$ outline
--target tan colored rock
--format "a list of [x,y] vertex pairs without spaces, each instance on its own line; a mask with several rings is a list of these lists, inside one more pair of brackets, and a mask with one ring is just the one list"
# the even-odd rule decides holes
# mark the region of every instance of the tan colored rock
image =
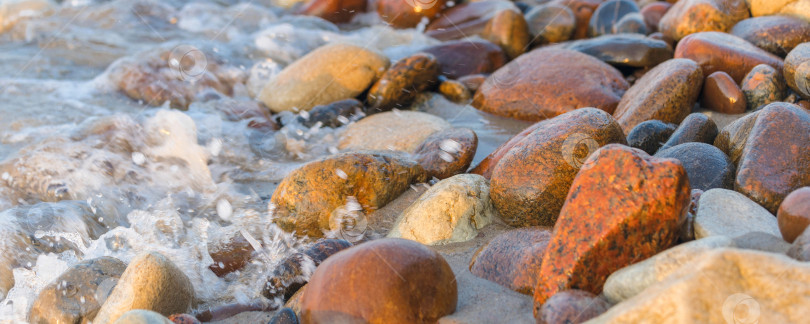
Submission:
[[450,127],[449,123],[441,118],[427,113],[412,111],[393,111],[373,115],[365,118],[349,126],[339,141],[338,148],[342,150],[394,150],[412,153],[419,147],[421,143],[433,133]]
[[810,21],[810,0],[748,0],[752,16],[764,16],[778,14],[786,14],[798,16],[806,20]]
[[158,313],[152,311],[137,309],[128,312],[122,315],[119,319],[114,322],[114,324],[175,324],[175,323],[162,315]]
[[478,234],[478,230],[491,223],[495,210],[489,197],[489,183],[483,176],[472,174],[460,174],[441,181],[432,187],[402,213],[393,228],[389,233],[387,237],[410,239],[428,245],[434,245],[467,241],[473,238]]
[[286,67],[272,80],[265,85],[257,98],[274,112],[308,110],[319,105],[325,105],[340,100],[356,97],[369,88],[375,81],[381,77],[390,64],[389,59],[380,53],[353,45],[343,44],[331,44],[320,47]]
[[130,262],[114,289],[100,309],[93,322],[102,324],[113,323],[129,311],[137,309],[150,310],[166,316],[177,313],[184,313],[189,311],[194,297],[194,290],[188,277],[167,258],[158,252],[148,252],[138,256]]
[[691,262],[685,264],[660,283],[651,286],[639,294],[615,306],[588,323],[736,323],[764,323],[803,323],[810,317],[810,308],[806,307],[810,302],[810,263],[798,262],[783,255],[738,249],[722,248],[704,255]]

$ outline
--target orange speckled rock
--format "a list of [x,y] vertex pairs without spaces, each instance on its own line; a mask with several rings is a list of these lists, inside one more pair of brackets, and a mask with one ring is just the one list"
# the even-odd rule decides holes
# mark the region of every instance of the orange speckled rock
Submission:
[[674,244],[678,238],[680,225],[685,219],[690,202],[689,181],[685,170],[677,160],[653,158],[640,150],[620,145],[611,144],[597,151],[588,159],[574,181],[554,229],[551,240],[544,256],[540,275],[542,279],[534,291],[535,315],[548,298],[560,291],[570,289],[580,289],[599,295],[608,276],[616,270],[650,257]]
[[745,0],[680,0],[671,7],[661,19],[659,25],[659,31],[675,40],[679,40],[690,34],[699,32],[712,31],[724,32],[730,29],[738,22],[750,17],[750,14]]
[[339,230],[331,220],[339,207],[345,206],[349,201],[349,197],[354,197],[363,209],[361,212],[367,214],[383,206],[408,189],[411,183],[426,181],[426,173],[420,165],[406,156],[392,151],[373,151],[369,152],[352,152],[335,155],[309,163],[293,171],[284,178],[274,192],[270,202],[276,207],[274,222],[286,231],[313,237],[322,237],[326,230]]
[[810,185],[810,150],[807,146],[810,142],[810,113],[798,106],[788,103],[778,102],[767,105],[757,117],[741,155],[735,183],[735,190],[744,194],[767,209],[773,214],[777,213],[778,207],[789,193],[799,188]]
[[330,257],[315,270],[300,301],[302,323],[435,323],[438,319],[455,311],[458,298],[455,276],[450,267],[441,255],[417,242],[403,239],[387,238],[364,243],[338,253]]
[[429,136],[414,152],[414,158],[426,171],[429,177],[435,177],[439,179],[445,179],[466,171],[473,159],[477,149],[478,139],[474,131],[466,128],[449,128],[449,129],[438,131]]
[[569,188],[583,161],[599,147],[612,143],[626,144],[626,139],[617,122],[606,112],[593,108],[583,108],[536,124],[530,127],[532,131],[516,143],[507,142],[514,147],[507,151],[494,168],[491,177],[491,186],[490,197],[504,220],[512,226],[553,226],[562,207]]
[[694,61],[683,59],[671,59],[657,66],[642,76],[627,92],[622,98],[614,115],[626,134],[639,124],[649,120],[660,120],[664,122],[678,124],[691,112],[692,108],[700,93],[703,82],[703,74],[701,69]]
[[385,21],[389,23],[396,28],[411,28],[417,26],[420,21],[425,17],[430,20],[438,16],[440,12],[444,9],[446,0],[433,0],[427,1],[413,0],[409,1],[403,0],[381,0],[376,2],[378,15]]
[[723,71],[729,74],[739,84],[750,70],[760,64],[767,64],[781,71],[783,67],[783,60],[776,56],[755,46],[741,38],[729,34],[718,32],[702,32],[689,35],[681,40],[678,44],[675,51],[674,58],[687,58],[696,62],[702,67],[704,75],[709,75],[718,71]]
[[551,230],[540,227],[532,227],[511,230],[496,237],[486,245],[481,247],[472,258],[470,266],[470,272],[479,277],[492,281],[521,293],[531,295],[539,277],[540,267],[545,250],[551,237]]
[[484,83],[475,94],[472,105],[481,110],[497,115],[530,121],[537,121],[553,117],[582,107],[595,107],[611,113],[615,110],[622,96],[629,86],[620,72],[611,66],[591,56],[571,50],[548,48],[541,48],[522,55],[496,71]]

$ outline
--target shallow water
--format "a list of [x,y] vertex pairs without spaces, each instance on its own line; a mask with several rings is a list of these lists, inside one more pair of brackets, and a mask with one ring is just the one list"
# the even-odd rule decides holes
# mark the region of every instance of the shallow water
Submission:
[[[276,117],[289,122],[279,130],[258,127],[245,117],[256,104],[252,97],[280,69],[315,48],[331,42],[348,42],[376,49],[396,60],[438,42],[412,30],[395,30],[381,25],[375,13],[361,15],[342,30],[330,23],[313,17],[290,17],[267,1],[216,1],[188,4],[178,1],[71,1],[55,4],[52,14],[19,21],[0,35],[0,245],[0,322],[24,322],[29,306],[40,290],[68,267],[84,259],[110,255],[128,263],[139,252],[154,250],[165,254],[187,274],[195,288],[198,310],[234,302],[246,302],[259,298],[265,278],[285,255],[295,252],[302,242],[272,225],[268,201],[277,183],[291,170],[304,163],[336,152],[337,141],[344,128],[307,128],[292,121],[292,113]],[[232,93],[208,92],[192,96],[187,111],[168,108],[173,104],[132,100],[117,89],[119,84],[130,81],[118,70],[131,62],[165,64],[160,55],[178,48],[192,48],[205,56],[197,57],[194,68],[232,84]],[[475,129],[480,142],[474,164],[528,124],[488,115],[469,106],[454,104],[433,93],[421,96],[414,108],[440,116],[454,125]],[[208,248],[235,235],[244,235],[257,251],[253,262],[238,272],[218,279],[207,267],[212,264]],[[159,73],[186,73],[177,87],[193,88],[199,75],[164,67]]]

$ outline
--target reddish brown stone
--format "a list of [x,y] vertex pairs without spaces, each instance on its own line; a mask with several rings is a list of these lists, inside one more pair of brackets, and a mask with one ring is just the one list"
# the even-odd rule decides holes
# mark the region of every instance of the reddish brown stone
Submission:
[[528,26],[526,21],[522,13],[511,10],[502,10],[496,14],[486,25],[481,34],[482,38],[486,39],[501,47],[509,59],[513,59],[524,53],[527,49],[530,38]]
[[[612,143],[627,143],[618,123],[608,114],[596,108],[585,108],[573,111],[549,120],[538,123],[530,127],[532,131],[516,143],[508,142],[504,145],[515,145],[512,149],[506,152],[492,171],[490,197],[504,220],[512,226],[553,226],[561,209],[571,183],[587,156],[601,146]],[[500,154],[500,148],[493,155]]]
[[191,315],[187,314],[174,314],[168,317],[169,320],[176,324],[199,324],[201,323],[198,319]]
[[743,39],[773,54],[783,57],[787,55],[790,51],[798,45],[805,42],[810,42],[810,23],[799,18],[790,16],[763,16],[746,19],[738,23],[731,29],[730,33]]
[[795,104],[805,109],[810,111],[810,100],[801,100]]
[[574,180],[544,256],[540,275],[543,279],[535,289],[534,298],[536,316],[540,307],[557,292],[573,288],[580,289],[596,294],[600,294],[606,278],[614,271],[652,256],[672,246],[678,238],[679,228],[685,218],[690,202],[689,184],[686,172],[678,160],[653,158],[642,151],[624,146],[612,144],[604,147],[590,157]]
[[367,7],[367,1],[363,0],[310,0],[301,7],[296,10],[294,14],[303,15],[316,16],[334,23],[347,23],[358,13],[365,12]]
[[576,29],[574,30],[573,39],[582,39],[587,37],[588,29],[588,25],[594,12],[600,4],[604,2],[604,0],[553,0],[551,3],[564,5],[570,8],[573,12],[576,18]]
[[430,47],[423,50],[423,52],[429,53],[435,56],[439,63],[442,75],[450,79],[456,79],[460,77],[473,74],[490,73],[496,70],[505,64],[508,60],[502,49],[496,45],[488,41],[475,40],[473,41],[453,41]]
[[466,104],[470,99],[471,95],[469,89],[466,88],[463,83],[455,80],[446,80],[439,85],[439,93],[449,100],[458,103],[462,103]]
[[495,0],[489,1],[466,2],[455,6],[443,12],[440,17],[428,24],[425,30],[425,34],[429,36],[443,41],[464,38],[475,35],[480,35],[484,30],[488,22],[492,19],[500,12],[504,10],[510,10],[520,14],[520,10],[510,1]]
[[221,277],[232,272],[239,270],[243,267],[251,260],[253,249],[252,247],[242,234],[238,232],[219,242],[215,245],[209,247],[209,253],[214,263],[208,267],[212,271],[219,277]]
[[418,53],[402,59],[390,67],[374,85],[370,88],[367,100],[372,111],[386,111],[396,108],[404,109],[409,107],[418,94],[438,84],[439,64],[437,60],[433,55],[425,53]]
[[699,66],[691,60],[679,59],[673,59],[660,64],[641,77],[627,92],[623,97],[614,114],[616,119],[622,127],[625,133],[629,133],[636,125],[649,120],[660,120],[664,122],[679,124],[690,112],[701,90],[703,75]]
[[768,64],[778,70],[782,70],[783,64],[782,59],[757,47],[738,37],[729,34],[717,32],[702,32],[687,36],[678,43],[675,53],[675,58],[687,58],[696,62],[702,67],[704,75],[709,75],[718,71],[723,71],[729,74],[739,84],[747,73],[756,66],[760,64]]
[[537,324],[568,324],[583,323],[606,312],[610,307],[609,303],[603,299],[586,291],[573,289],[559,292],[550,298],[541,308],[537,320]]
[[680,40],[686,36],[694,33],[712,31],[725,32],[730,29],[738,22],[750,17],[750,14],[745,0],[681,0],[674,4],[660,20],[659,29],[661,32],[676,40]]
[[658,31],[658,26],[661,19],[664,15],[673,5],[669,3],[664,1],[657,1],[659,2],[654,2],[643,7],[640,11],[643,17],[649,31],[654,32]]
[[783,73],[788,86],[794,91],[806,99],[810,99],[810,42],[799,45],[790,52],[786,58]]
[[742,83],[741,89],[746,99],[747,108],[750,110],[755,110],[773,102],[781,101],[787,96],[787,85],[781,72],[766,64],[760,64],[753,68],[746,76]]
[[270,202],[276,207],[274,222],[286,231],[313,237],[322,237],[327,230],[337,231],[341,229],[334,219],[339,207],[345,206],[349,201],[349,197],[354,197],[363,209],[360,213],[367,214],[385,205],[410,187],[411,183],[426,181],[426,173],[419,164],[407,157],[392,151],[381,152],[343,153],[308,163],[293,171],[284,178],[274,192]]
[[787,196],[781,204],[777,213],[778,224],[784,240],[792,244],[798,236],[810,225],[810,187],[804,187],[794,191]]
[[740,159],[735,185],[735,190],[744,194],[767,209],[774,215],[777,211],[779,206],[789,193],[799,188],[810,185],[810,150],[806,149],[810,141],[810,113],[803,109],[793,104],[779,102],[771,104],[762,109],[755,121]]
[[538,227],[531,227],[512,230],[496,237],[486,245],[481,247],[472,258],[470,266],[470,272],[479,277],[492,281],[521,293],[531,295],[537,283],[543,255],[551,237],[551,233],[549,229]]
[[353,323],[357,322],[370,323],[425,323],[436,322],[439,318],[455,312],[458,297],[455,277],[450,267],[442,256],[423,245],[413,241],[403,239],[385,238],[364,243],[338,253],[329,258],[316,269],[300,301],[302,323]]
[[621,97],[629,86],[619,71],[607,64],[591,56],[570,50],[547,48],[541,48],[522,55],[497,71],[489,77],[474,96],[472,105],[479,109],[493,114],[531,121],[537,121],[553,117],[582,107],[596,107],[612,113],[618,104]]
[[378,14],[382,19],[396,28],[411,28],[417,26],[422,19],[426,17],[430,20],[438,16],[440,12],[444,9],[446,0],[432,0],[428,1],[412,0],[408,1],[404,0],[381,0],[376,2]]
[[746,99],[742,91],[735,81],[725,72],[719,71],[713,73],[707,77],[704,83],[703,88],[702,100],[701,105],[706,108],[722,113],[729,114],[740,114],[745,112],[747,107]]
[[478,74],[473,74],[458,78],[459,83],[460,82],[470,91],[474,93],[483,83],[486,79],[488,75]]
[[477,149],[478,141],[476,134],[472,130],[465,128],[452,128],[436,132],[431,135],[418,147],[414,153],[414,158],[426,171],[429,177],[435,177],[439,179],[445,179],[457,174],[464,173],[468,168],[474,156]]

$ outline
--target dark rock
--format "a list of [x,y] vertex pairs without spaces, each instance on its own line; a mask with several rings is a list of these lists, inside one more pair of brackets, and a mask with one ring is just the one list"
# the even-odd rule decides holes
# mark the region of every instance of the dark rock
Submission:
[[733,161],[735,165],[739,166],[739,161],[745,146],[749,137],[750,132],[759,114],[759,110],[736,120],[722,129],[715,139],[714,145],[726,154]]
[[275,268],[269,277],[263,289],[262,294],[269,299],[280,298],[288,300],[303,286],[308,282],[313,269],[307,268],[313,266],[317,267],[319,265],[330,256],[340,251],[348,248],[352,246],[350,242],[340,239],[322,239],[300,252],[295,253],[282,260],[279,266]]
[[253,248],[241,233],[238,232],[233,235],[228,236],[227,238],[208,247],[209,253],[214,263],[208,267],[218,276],[221,277],[240,269],[250,262],[252,256]]
[[478,139],[474,131],[466,128],[452,128],[436,132],[429,136],[416,150],[413,157],[423,168],[427,173],[429,177],[435,177],[439,179],[445,179],[457,174],[463,173],[468,169],[477,149]]
[[561,44],[560,47],[581,52],[595,57],[605,62],[614,66],[625,67],[652,67],[673,58],[673,51],[668,44],[662,41],[649,38],[642,35],[632,34],[618,34],[616,35],[606,35],[584,40],[575,41]]
[[661,146],[666,142],[675,131],[677,125],[662,122],[658,120],[649,120],[639,124],[633,128],[627,136],[627,141],[629,146],[640,149],[651,155],[658,151]]
[[268,324],[298,324],[299,322],[297,314],[290,308],[285,307],[276,312],[276,313],[271,319]]
[[732,189],[734,185],[735,167],[731,160],[721,151],[717,148],[709,144],[701,143],[685,143],[657,152],[654,157],[667,158],[672,158],[681,161],[688,175],[690,184],[692,189],[699,189],[704,191],[715,188]]
[[781,72],[766,64],[761,64],[753,68],[746,76],[742,83],[741,89],[745,97],[748,110],[755,110],[774,102],[780,101],[787,96],[787,86],[784,78]]
[[694,113],[687,116],[667,141],[659,150],[660,151],[682,144],[692,142],[706,143],[711,144],[713,143],[718,133],[718,128],[712,119],[705,115],[700,113]]
[[647,35],[648,31],[644,18],[640,13],[630,13],[621,18],[613,27],[613,33],[616,34],[634,34]]
[[508,60],[506,55],[500,47],[488,41],[480,40],[474,40],[472,41],[456,41],[448,42],[423,49],[422,51],[433,55],[438,61],[440,66],[441,74],[450,79],[456,79],[466,75],[486,73],[490,73],[496,70],[505,64]]
[[312,127],[320,122],[322,126],[336,128],[360,119],[365,116],[365,108],[361,102],[355,99],[348,99],[334,102],[327,105],[315,106],[309,112],[304,112],[296,118],[303,125],[307,127]]
[[613,33],[614,26],[626,15],[632,13],[636,13],[640,11],[637,5],[634,1],[626,0],[609,0],[600,4],[593,13],[590,19],[588,27],[588,37],[594,37]]

